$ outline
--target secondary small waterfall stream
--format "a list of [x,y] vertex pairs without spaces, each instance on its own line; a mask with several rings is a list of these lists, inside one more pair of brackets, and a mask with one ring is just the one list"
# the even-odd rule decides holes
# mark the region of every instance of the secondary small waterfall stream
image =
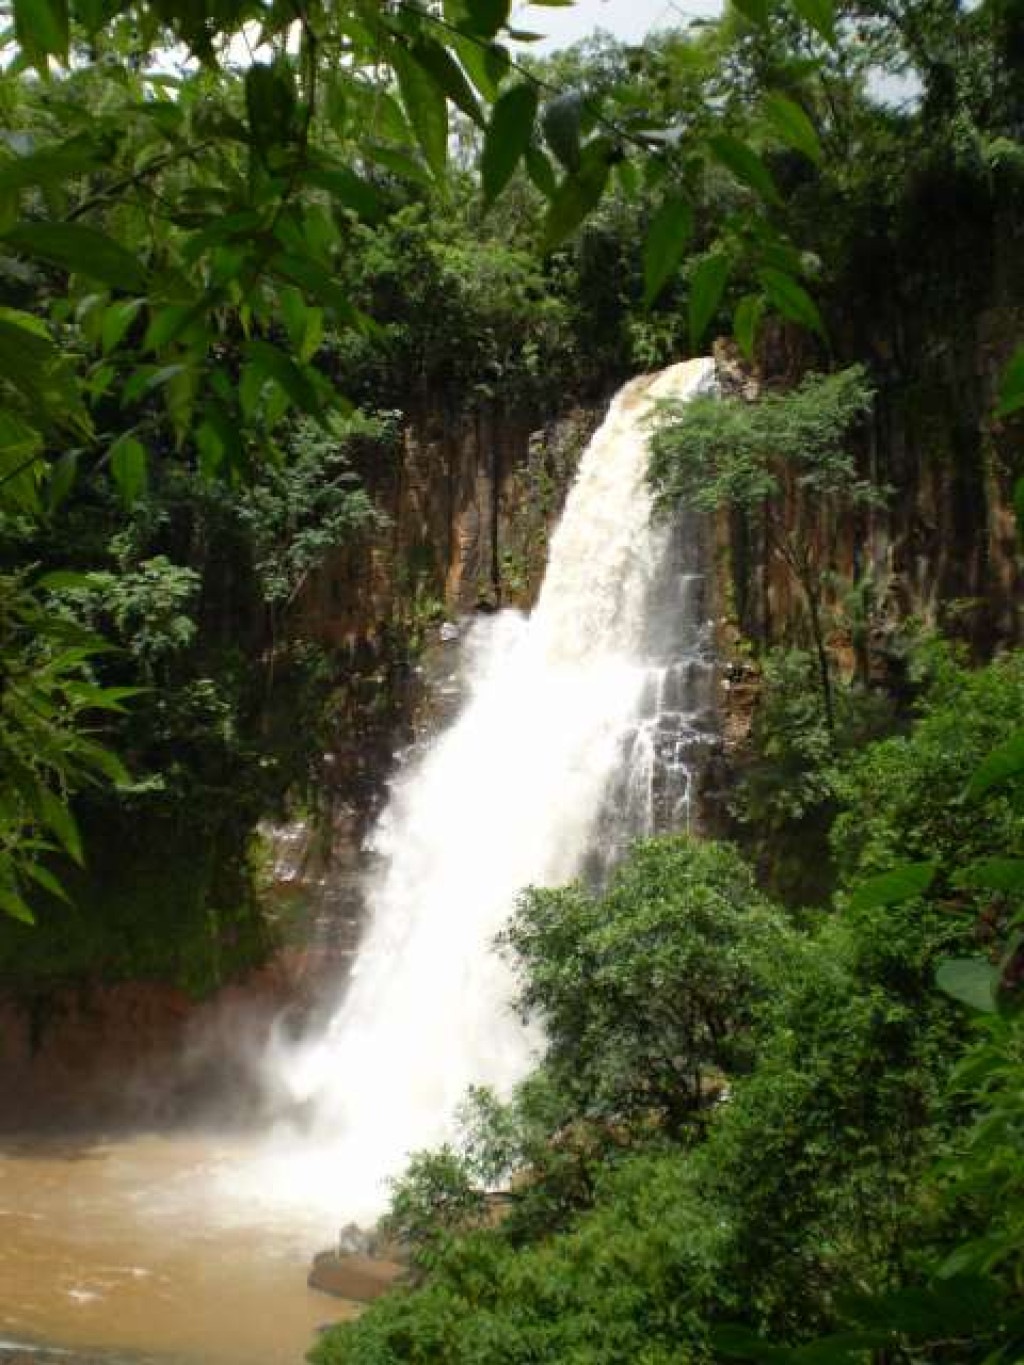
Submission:
[[374,839],[382,868],[368,888],[368,926],[343,998],[322,1037],[307,1045],[275,1050],[272,1063],[289,1091],[309,1109],[330,1171],[308,1165],[290,1176],[329,1189],[339,1210],[357,1219],[378,1211],[386,1197],[385,1179],[401,1169],[408,1152],[443,1141],[467,1086],[485,1082],[504,1092],[527,1071],[535,1040],[514,1015],[512,975],[492,944],[524,886],[560,884],[611,861],[633,837],[654,830],[659,803],[667,824],[685,823],[689,774],[684,755],[711,671],[699,652],[698,575],[673,529],[654,517],[646,479],[649,412],[656,399],[689,397],[713,385],[714,362],[696,359],[626,384],[584,454],[551,546],[546,576],[533,614],[505,611],[475,623],[465,644],[467,699],[454,721],[397,782]]
[[514,1015],[512,973],[492,945],[523,887],[605,877],[632,837],[689,822],[694,762],[710,736],[713,670],[705,630],[699,539],[695,525],[654,520],[647,483],[647,416],[655,399],[691,397],[714,386],[714,363],[697,359],[625,385],[585,453],[550,548],[549,567],[533,614],[506,611],[476,621],[460,646],[466,699],[453,721],[400,771],[374,838],[378,869],[367,888],[367,924],[350,978],[321,1036],[298,1044],[277,1040],[264,1059],[278,1092],[291,1097],[270,1133],[209,1131],[96,1138],[57,1149],[30,1143],[0,1160],[0,1278],[0,1335],[63,1346],[151,1352],[202,1365],[283,1365],[300,1357],[317,1323],[346,1309],[304,1287],[309,1254],[332,1240],[343,1223],[373,1219],[409,1152],[447,1138],[466,1086],[481,1082],[505,1091],[527,1071],[539,1041]]

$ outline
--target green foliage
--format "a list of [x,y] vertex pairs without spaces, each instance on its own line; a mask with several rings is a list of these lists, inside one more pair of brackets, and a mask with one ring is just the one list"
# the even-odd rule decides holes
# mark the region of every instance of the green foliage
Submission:
[[650,1121],[678,1133],[712,1101],[722,1077],[744,1067],[750,1056],[750,1020],[770,982],[772,965],[785,951],[785,927],[756,891],[747,868],[730,848],[681,837],[637,845],[604,894],[594,896],[581,887],[527,893],[503,938],[524,976],[519,1006],[527,1016],[542,1021],[548,1042],[545,1064],[562,1093],[572,1095],[575,1113],[612,1122]]
[[0,796],[0,909],[20,920],[32,923],[31,899],[39,890],[64,899],[67,893],[51,865],[60,854],[80,864],[84,858],[80,831],[68,804],[69,794],[85,786],[110,781],[127,781],[126,770],[115,754],[97,740],[102,713],[121,711],[134,688],[98,686],[92,672],[95,659],[110,647],[96,634],[61,617],[48,606],[45,593],[10,574],[0,576],[0,749],[3,755],[5,781]]
[[871,410],[872,394],[863,368],[853,367],[829,376],[808,376],[790,393],[768,394],[752,404],[736,398],[699,399],[685,405],[663,404],[653,438],[651,476],[662,502],[669,506],[681,499],[704,511],[729,507],[759,513],[764,503],[781,495],[790,480],[797,489],[819,498],[842,497],[849,506],[879,503],[882,493],[860,477],[846,442],[853,426]]
[[834,886],[835,871],[828,844],[829,828],[838,808],[837,777],[846,756],[858,752],[869,741],[891,729],[894,720],[891,699],[854,681],[836,680],[833,687],[834,727],[830,733],[816,659],[804,649],[780,647],[768,650],[759,662],[759,688],[746,752],[737,769],[737,781],[728,806],[747,854],[752,857],[764,883],[788,904],[797,905],[826,898]]
[[[918,708],[918,718],[910,733],[883,741],[852,757],[837,779],[837,792],[847,809],[836,821],[832,838],[841,875],[849,882],[909,860],[929,861],[938,858],[946,865],[965,864],[985,854],[1019,855],[1022,830],[1020,816],[1005,789],[978,790],[976,800],[963,799],[970,780],[990,751],[1015,734],[1024,701],[1024,677],[1020,652],[1011,653],[980,670],[965,669],[947,647],[937,646],[924,656],[925,686]],[[975,905],[984,899],[985,892],[968,897]]]
[[872,408],[873,394],[862,367],[855,366],[828,376],[808,375],[790,392],[766,395],[752,403],[736,398],[699,398],[690,404],[660,404],[651,444],[649,476],[662,510],[681,502],[708,513],[727,509],[742,514],[763,529],[770,552],[780,559],[804,597],[830,744],[835,745],[838,723],[836,699],[823,618],[827,577],[831,570],[829,537],[821,531],[820,517],[830,514],[855,515],[858,509],[882,505],[885,492],[859,474],[856,460],[848,448],[849,433]]
[[[1017,769],[968,798],[968,780],[995,742],[1006,753],[1021,709],[1014,693],[1019,657],[971,674],[934,646],[919,716],[908,735],[839,753],[822,750],[848,803],[836,828],[853,829],[883,815],[874,785],[899,744],[938,754],[940,734],[971,697],[976,730],[943,770],[931,766],[932,791],[915,790],[932,839],[929,857],[860,861],[871,872],[827,914],[806,912],[792,925],[764,901],[734,850],[676,837],[637,845],[605,892],[534,891],[525,896],[504,939],[522,973],[521,1004],[547,1027],[544,1063],[506,1104],[483,1092],[470,1097],[459,1147],[417,1161],[402,1208],[425,1248],[418,1287],[396,1292],[322,1338],[313,1355],[319,1365],[492,1360],[618,1362],[723,1359],[839,1362],[873,1349],[906,1358],[1011,1359],[1020,1333],[1014,1298],[1021,1260],[1019,943],[1011,928],[1013,911],[1000,914],[999,1002],[975,1041],[965,1037],[961,1003],[933,987],[975,937],[950,888],[997,885],[1018,896],[1024,879],[1002,845],[1007,826],[990,820],[998,799],[1014,805]],[[965,800],[979,808],[972,862],[956,872],[961,846],[945,839],[937,808],[961,820]],[[680,1061],[689,1055],[718,1083],[697,1102]],[[482,1224],[483,1190],[502,1187],[500,1222]]]

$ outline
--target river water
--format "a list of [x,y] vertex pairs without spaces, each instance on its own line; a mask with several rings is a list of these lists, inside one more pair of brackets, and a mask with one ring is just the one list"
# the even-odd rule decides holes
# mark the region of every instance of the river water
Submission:
[[107,1352],[132,1358],[210,1365],[298,1365],[321,1325],[352,1313],[351,1306],[305,1287],[312,1252],[333,1242],[338,1226],[317,1208],[283,1210],[278,1203],[248,1205],[230,1197],[232,1174],[265,1151],[263,1141],[177,1134],[56,1142],[39,1139],[6,1145],[0,1157],[0,1341],[38,1342],[87,1354]]

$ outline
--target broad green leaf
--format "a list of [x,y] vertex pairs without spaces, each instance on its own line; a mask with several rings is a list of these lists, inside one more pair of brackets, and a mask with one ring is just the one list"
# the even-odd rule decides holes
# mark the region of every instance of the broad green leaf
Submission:
[[745,184],[766,201],[776,205],[781,204],[781,198],[772,175],[759,156],[746,143],[729,135],[721,134],[708,138],[708,145],[714,157],[739,180]]
[[0,409],[0,510],[18,510],[36,514],[39,510],[39,485],[42,467],[41,458],[44,445],[41,433],[26,420],[16,413]]
[[760,281],[771,305],[785,318],[815,332],[824,339],[825,329],[817,305],[802,285],[786,272],[770,267],[766,267],[759,272]]
[[655,215],[648,231],[644,254],[644,303],[647,308],[660,293],[670,276],[677,270],[693,231],[693,211],[689,202],[681,197],[674,197],[666,200]]
[[956,876],[955,882],[957,886],[974,889],[991,890],[1010,893],[1024,892],[1024,859],[997,857],[990,857],[976,860],[959,871]]
[[829,44],[834,46],[836,41],[835,28],[835,6],[832,0],[793,0],[794,7],[799,16]]
[[996,1313],[1002,1295],[1000,1286],[988,1277],[959,1276],[950,1278],[938,1285],[895,1289],[872,1295],[847,1293],[839,1303],[843,1316],[865,1325],[927,1341],[948,1337],[971,1336]]
[[484,127],[485,121],[475,96],[461,68],[444,46],[432,39],[420,38],[411,48],[412,59],[423,69],[447,98],[479,127]]
[[444,179],[447,163],[448,117],[445,96],[434,80],[403,46],[396,44],[391,52],[403,105],[410,123],[429,166],[438,180]]
[[783,95],[773,92],[766,96],[764,104],[767,121],[775,134],[788,145],[799,151],[814,163],[820,165],[823,157],[822,149],[816,130],[804,110],[797,104]]
[[740,301],[733,316],[733,335],[740,350],[749,363],[754,363],[757,331],[764,309],[764,300],[762,295],[746,295]]
[[0,376],[20,392],[33,407],[33,423],[45,428],[70,428],[82,433],[89,433],[91,428],[73,372],[68,362],[40,327],[40,321],[12,309],[0,309]]
[[46,506],[51,513],[59,508],[66,499],[74,484],[77,475],[78,455],[73,451],[66,451],[51,465],[46,490]]
[[792,1352],[790,1348],[767,1342],[746,1325],[723,1323],[712,1328],[711,1339],[716,1354],[731,1359],[765,1362],[765,1365],[791,1365]]
[[22,223],[4,234],[3,240],[19,252],[46,261],[70,272],[84,275],[120,290],[141,290],[145,284],[146,272],[140,261],[118,242],[95,229],[72,223]]
[[65,801],[44,787],[38,786],[34,794],[33,804],[42,822],[56,838],[69,857],[81,866],[84,866],[84,856],[80,834],[76,821]]
[[311,413],[317,413],[321,406],[318,393],[310,377],[288,356],[272,343],[257,340],[247,343],[246,354],[252,367],[264,377],[273,380],[300,410]]
[[1024,345],[1015,351],[1004,372],[1001,381],[998,402],[995,410],[997,417],[1007,417],[1024,407]]
[[893,905],[924,894],[932,884],[937,870],[937,863],[929,861],[901,865],[881,874],[863,880],[855,887],[850,896],[849,905],[852,910],[859,911]]
[[263,155],[273,146],[286,143],[292,134],[297,102],[294,75],[289,64],[282,60],[269,65],[256,63],[249,67],[245,75],[245,96],[248,121],[253,143]]
[[720,304],[730,272],[730,266],[726,256],[715,254],[704,259],[696,269],[690,287],[688,307],[689,330],[691,347],[694,352],[698,351],[708,327]]
[[498,99],[501,81],[509,70],[510,60],[507,50],[497,43],[480,44],[479,39],[466,36],[460,33],[452,33],[451,38],[452,45],[457,53],[461,64],[472,82],[488,102],[493,103]]
[[543,109],[541,121],[544,135],[548,145],[564,168],[571,173],[577,172],[581,165],[581,150],[580,146],[582,107],[582,98],[578,92],[567,92],[548,102]]
[[509,20],[510,0],[465,0],[464,8],[465,16],[462,26],[466,31],[485,38],[492,38]]
[[122,501],[126,507],[133,507],[145,490],[147,481],[147,462],[145,448],[137,438],[125,433],[112,446],[109,454],[110,470]]
[[1024,772],[1024,731],[1019,731],[1003,744],[990,752],[975,771],[967,787],[967,796],[975,800],[995,787],[1017,778]]
[[162,306],[153,312],[143,340],[143,350],[159,352],[176,340],[200,314],[200,310],[194,302],[190,304],[170,304]]
[[43,574],[35,581],[35,586],[53,592],[72,590],[92,589],[94,585],[94,578],[88,573],[64,570],[58,570]]
[[731,0],[732,6],[745,18],[752,23],[760,27],[766,27],[769,17],[769,0]]
[[936,985],[944,993],[976,1010],[994,1014],[997,1010],[997,998],[1000,976],[999,969],[984,959],[976,958],[961,959],[946,959],[939,963],[935,975]]
[[530,84],[522,83],[509,87],[499,98],[494,106],[485,135],[481,161],[481,172],[485,202],[491,205],[506,186],[520,160],[525,156],[531,141],[538,102],[536,89]]
[[45,75],[47,71],[46,57],[53,55],[66,61],[69,43],[69,24],[67,0],[14,0],[14,16],[16,37],[35,66]]
[[28,925],[35,925],[35,918],[23,897],[12,887],[0,884],[0,909],[13,918]]
[[557,179],[550,160],[540,147],[533,143],[527,149],[525,155],[525,163],[528,175],[535,188],[549,201],[554,198],[558,187]]
[[549,205],[543,228],[541,250],[547,252],[556,247],[575,231],[601,199],[609,174],[609,166],[606,160],[593,159],[581,167],[579,173],[567,175],[557,189]]
[[108,354],[117,348],[145,302],[142,298],[114,301],[106,307],[101,326],[101,344],[103,353]]
[[62,884],[47,868],[36,862],[29,861],[23,864],[24,873],[52,895],[68,904],[71,904],[70,898]]
[[433,182],[430,175],[423,165],[406,152],[398,148],[370,142],[365,145],[364,151],[367,158],[401,178],[421,185],[430,186]]
[[365,319],[354,306],[345,291],[325,269],[308,258],[290,255],[275,256],[270,263],[270,268],[273,272],[298,285],[318,301],[331,309],[339,322],[364,330]]
[[61,184],[94,169],[105,162],[102,152],[92,138],[80,135],[56,146],[42,148],[38,151],[0,163],[0,196],[12,195],[28,186],[45,186],[55,183]]
[[314,165],[303,170],[302,179],[309,184],[326,191],[342,207],[352,211],[362,220],[371,223],[379,221],[385,212],[384,202],[377,188],[348,167],[339,165]]

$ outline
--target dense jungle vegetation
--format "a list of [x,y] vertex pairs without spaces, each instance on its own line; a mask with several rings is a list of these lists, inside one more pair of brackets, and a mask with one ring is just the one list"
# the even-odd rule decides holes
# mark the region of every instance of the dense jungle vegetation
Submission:
[[[467,1098],[462,1145],[417,1156],[396,1189],[388,1228],[411,1249],[413,1279],[317,1344],[317,1365],[730,1360],[1008,1362],[1024,1356],[1024,1036],[1021,1021],[1024,770],[1024,674],[1015,638],[941,639],[931,623],[901,618],[887,635],[889,671],[879,674],[866,578],[839,574],[816,515],[842,526],[885,511],[896,495],[873,477],[864,421],[898,369],[893,340],[924,318],[950,338],[973,317],[999,243],[1019,243],[1024,177],[1024,11],[1015,0],[735,0],[720,21],[664,35],[641,50],[601,41],[540,61],[503,1],[313,0],[15,0],[0,79],[0,909],[0,975],[7,982],[155,976],[205,991],[266,953],[266,928],[254,896],[253,835],[259,820],[318,799],[350,661],[304,629],[302,593],[329,554],[373,534],[379,515],[368,487],[398,459],[403,419],[419,397],[551,411],[568,394],[599,399],[624,375],[680,357],[723,335],[769,391],[660,415],[650,475],[664,508],[683,495],[724,522],[738,520],[791,579],[799,609],[781,638],[749,635],[736,646],[761,680],[748,750],[728,802],[729,842],[673,837],[638,845],[608,886],[527,890],[501,942],[521,976],[520,1008],[548,1033],[544,1061],[509,1103],[482,1091]],[[1002,378],[979,418],[994,481],[1013,487],[1019,468],[1024,352],[1011,335],[993,342]],[[1020,308],[1024,290],[1011,269],[1004,295]],[[413,648],[400,618],[393,647]]]

